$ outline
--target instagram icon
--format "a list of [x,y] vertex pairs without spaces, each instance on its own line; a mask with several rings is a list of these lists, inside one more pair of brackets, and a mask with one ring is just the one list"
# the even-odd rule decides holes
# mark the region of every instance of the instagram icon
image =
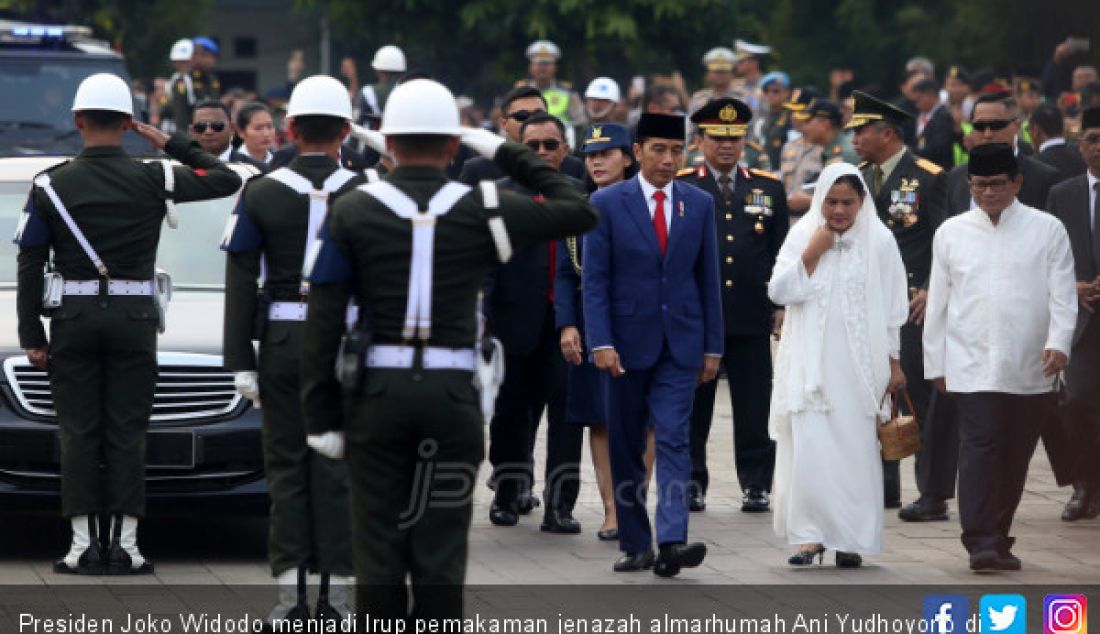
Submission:
[[1044,602],[1044,634],[1087,634],[1087,600],[1084,594],[1057,594],[1055,595],[1046,595]]

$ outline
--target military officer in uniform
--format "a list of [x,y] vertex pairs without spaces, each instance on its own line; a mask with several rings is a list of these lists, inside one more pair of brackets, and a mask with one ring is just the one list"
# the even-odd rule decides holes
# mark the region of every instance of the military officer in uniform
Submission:
[[[860,169],[873,197],[880,217],[897,239],[908,278],[910,302],[910,319],[901,329],[901,362],[903,371],[909,379],[907,386],[925,441],[932,426],[928,424],[933,394],[930,383],[924,379],[922,336],[928,281],[932,257],[932,240],[936,230],[946,217],[946,173],[935,163],[917,156],[903,144],[903,127],[913,116],[898,108],[860,91],[854,91],[854,114],[846,128],[855,129],[855,148],[864,161]],[[943,495],[940,502],[951,495],[931,491],[939,485],[930,461],[923,455],[918,455],[916,468],[918,484],[922,497]],[[885,503],[886,508],[900,508],[900,478],[897,461],[884,463]],[[935,519],[946,519],[946,509],[937,507],[929,516]],[[900,512],[903,519],[912,509],[907,507]]]
[[188,72],[174,75],[175,80],[169,82],[167,89],[170,101],[171,113],[175,122],[175,129],[181,131],[186,130],[191,123],[193,106],[200,101],[220,99],[221,93],[220,81],[212,71],[219,49],[218,45],[208,37],[201,36],[191,40],[193,47],[192,66]]
[[822,162],[824,167],[839,162],[846,162],[856,166],[860,163],[860,158],[853,145],[849,136],[843,129],[841,108],[837,103],[823,99],[815,99],[805,111],[798,116],[804,118],[803,135],[812,143],[822,148]]
[[734,66],[736,59],[735,53],[731,49],[724,47],[714,47],[704,55],[702,61],[707,70],[706,77],[707,87],[693,93],[689,102],[689,113],[693,113],[707,103],[715,99],[721,98],[742,96],[734,82]]
[[190,73],[194,51],[194,45],[190,39],[184,38],[175,42],[170,51],[170,59],[175,70],[168,80],[164,94],[160,99],[159,108],[159,128],[169,134],[176,131],[175,122],[171,104],[177,83],[181,82],[192,104],[197,103],[191,83]]
[[[365,182],[364,176],[339,166],[340,142],[350,132],[351,105],[347,90],[336,78],[315,75],[298,82],[290,96],[287,117],[300,151],[288,166],[249,181],[229,222],[222,247],[227,253],[224,334],[224,367],[234,372],[238,392],[262,405],[265,470],[271,501],[268,555],[273,575],[278,579],[279,601],[269,620],[307,621],[311,613],[304,603],[307,569],[321,573],[321,594],[314,616],[321,620],[340,619],[349,612],[346,585],[352,569],[345,463],[309,451],[300,403],[299,363],[309,286],[302,278],[306,250],[318,232],[329,200]],[[258,360],[252,341],[259,340]]]
[[377,50],[372,60],[371,65],[378,77],[378,82],[361,87],[358,97],[358,120],[359,124],[376,130],[385,102],[401,74],[406,72],[407,68],[406,58],[403,51],[399,47],[392,45],[386,45]]
[[[748,512],[768,511],[774,464],[774,443],[769,436],[768,425],[772,368],[769,336],[780,329],[783,311],[768,300],[766,288],[776,256],[790,225],[783,186],[772,174],[738,165],[752,111],[745,103],[731,97],[711,101],[691,116],[707,161],[696,168],[686,168],[677,174],[678,180],[703,188],[714,197],[722,284],[725,348],[723,357],[734,415],[734,443],[736,468],[744,496],[741,510]],[[696,390],[691,420],[692,481],[688,507],[693,511],[704,511],[709,477],[706,461],[706,445],[710,430],[717,388],[717,381],[701,384]]]
[[780,176],[787,195],[788,208],[792,216],[799,217],[809,209],[812,199],[810,193],[805,190],[804,185],[815,183],[823,167],[822,156],[823,148],[810,142],[803,134],[803,129],[809,118],[807,111],[809,105],[817,96],[817,92],[809,88],[797,88],[792,91],[790,99],[782,105],[784,109],[790,111],[792,130],[798,135],[785,143],[781,155]]
[[[145,509],[145,445],[158,371],[156,348],[158,321],[154,267],[161,226],[172,203],[217,198],[233,194],[241,184],[239,176],[180,132],[170,137],[149,125],[132,120],[132,94],[123,79],[103,72],[86,78],[77,89],[73,106],[75,123],[85,145],[80,154],[36,177],[14,240],[19,244],[17,300],[20,344],[32,365],[48,371],[59,427],[62,513],[72,524],[72,545],[67,555],[53,566],[56,573],[125,574],[153,572],[137,547],[137,524]],[[184,166],[172,167],[168,161],[141,162],[131,159],[120,146],[125,132],[131,129]],[[102,550],[97,531],[100,519],[110,520],[109,547]],[[49,340],[40,318],[46,305],[51,318]],[[44,280],[43,271],[49,262],[53,272]],[[44,283],[50,297],[44,303]]]
[[753,135],[768,154],[770,164],[776,165],[780,164],[783,145],[791,138],[791,111],[783,107],[790,96],[789,79],[785,72],[773,71],[761,78],[761,86],[768,112],[754,126]]
[[[363,186],[337,200],[328,216],[312,274],[302,359],[303,398],[306,422],[315,450],[339,457],[346,443],[351,500],[353,551],[358,584],[357,613],[383,618],[409,617],[407,577],[411,580],[413,618],[460,617],[475,476],[484,455],[484,426],[487,415],[472,380],[477,367],[483,403],[492,403],[478,341],[478,293],[489,269],[519,248],[589,231],[598,217],[572,184],[525,146],[508,142],[486,130],[461,128],[453,96],[442,84],[420,78],[397,86],[387,102],[380,130],[398,166],[381,181]],[[446,180],[444,171],[457,149],[461,142],[493,161],[520,185],[543,194],[543,202],[485,183],[474,187]],[[343,368],[366,372],[360,384],[348,371],[341,372],[347,393],[333,374],[348,302],[353,297],[365,315],[366,326],[349,333],[341,356]]]

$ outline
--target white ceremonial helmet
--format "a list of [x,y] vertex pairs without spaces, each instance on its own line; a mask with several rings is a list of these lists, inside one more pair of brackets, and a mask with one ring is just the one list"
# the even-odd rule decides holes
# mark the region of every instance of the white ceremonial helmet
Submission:
[[371,63],[372,68],[378,71],[389,72],[405,72],[407,68],[406,58],[402,50],[398,47],[394,45],[386,45],[377,50]]
[[194,45],[192,40],[184,38],[177,41],[173,44],[170,53],[170,61],[190,61],[194,53]]
[[330,116],[350,120],[352,116],[352,108],[348,90],[343,84],[333,77],[325,75],[314,75],[299,81],[295,86],[292,92],[287,105],[287,118],[306,115],[317,115]]
[[588,98],[601,99],[615,102],[619,101],[621,94],[619,86],[615,80],[609,77],[598,77],[590,82],[583,97]]
[[430,79],[416,79],[401,84],[394,88],[388,98],[384,109],[380,131],[383,135],[410,135],[415,134],[457,136],[462,132],[459,113],[454,96],[444,85]]
[[131,92],[125,81],[116,75],[109,73],[97,73],[85,78],[80,84],[75,94],[72,111],[98,110],[113,111],[133,116],[133,101]]

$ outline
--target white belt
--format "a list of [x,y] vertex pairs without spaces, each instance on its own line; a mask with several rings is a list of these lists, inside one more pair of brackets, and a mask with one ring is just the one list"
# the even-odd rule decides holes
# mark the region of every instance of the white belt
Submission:
[[[152,296],[154,292],[153,281],[115,280],[108,280],[107,285],[107,294],[115,296]],[[64,282],[63,295],[94,296],[100,294],[101,280],[92,280],[76,281],[70,280]]]
[[[308,304],[305,302],[273,302],[269,307],[268,318],[272,321],[303,321],[306,319]],[[356,323],[358,319],[358,306],[351,303],[348,307],[346,318],[346,323],[350,325]]]
[[[421,348],[422,352],[422,365],[424,369],[456,369],[473,371],[475,367],[475,354],[473,349],[457,349],[430,347]],[[366,357],[366,366],[370,368],[393,368],[408,369],[413,367],[415,353],[418,348],[411,346],[385,345],[374,345],[368,349]]]
[[307,303],[303,302],[274,302],[269,306],[268,318],[272,321],[304,321],[307,313]]

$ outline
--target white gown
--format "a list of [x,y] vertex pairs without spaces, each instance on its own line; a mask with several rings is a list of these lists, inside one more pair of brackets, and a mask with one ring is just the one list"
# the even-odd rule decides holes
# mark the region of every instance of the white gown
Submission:
[[[823,393],[831,409],[827,412],[809,410],[791,415],[791,436],[777,442],[777,469],[783,468],[790,476],[778,478],[787,490],[779,493],[778,500],[786,505],[786,538],[789,544],[821,543],[830,550],[874,554],[881,552],[883,521],[883,490],[882,467],[874,417],[866,414],[865,400],[843,316],[844,295],[836,284],[828,284],[829,292],[822,353],[827,362],[823,378]],[[831,253],[839,258],[852,257],[848,254]],[[831,268],[833,274],[842,275],[836,268]]]

